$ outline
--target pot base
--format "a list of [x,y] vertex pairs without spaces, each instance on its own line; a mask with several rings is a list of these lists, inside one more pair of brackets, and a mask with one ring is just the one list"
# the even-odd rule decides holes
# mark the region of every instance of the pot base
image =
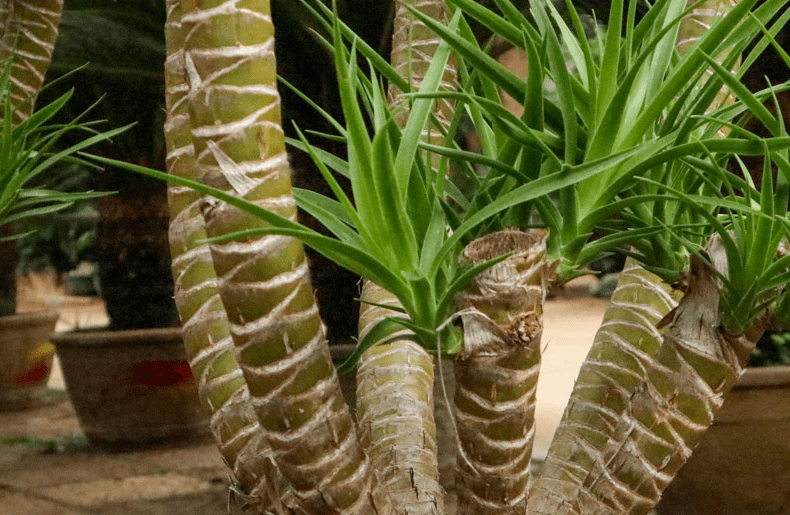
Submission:
[[55,349],[50,340],[50,336],[54,329],[59,315],[55,312],[39,311],[0,317],[0,411],[22,410],[40,405],[47,391],[47,383],[52,368]]

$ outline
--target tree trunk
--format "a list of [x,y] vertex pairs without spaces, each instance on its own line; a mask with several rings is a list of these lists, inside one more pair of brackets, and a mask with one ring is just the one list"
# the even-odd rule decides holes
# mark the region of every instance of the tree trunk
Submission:
[[[222,456],[232,471],[238,492],[243,502],[254,507],[257,513],[286,514],[284,505],[292,505],[290,486],[274,464],[271,451],[249,400],[249,391],[236,358],[227,318],[219,293],[209,246],[200,242],[206,238],[204,223],[200,208],[202,196],[192,189],[170,185],[168,189],[171,217],[169,233],[176,302],[182,323],[184,341],[191,368],[197,380],[201,399],[211,414],[210,426]],[[165,30],[167,51],[165,66],[167,116],[165,131],[168,150],[167,173],[196,180],[195,160],[188,109],[188,85],[186,80],[180,0],[168,0]]]
[[18,123],[29,117],[33,110],[35,99],[43,84],[46,73],[50,65],[63,9],[63,0],[6,0],[0,8],[0,24],[2,24],[2,36],[0,36],[0,58],[4,59],[13,56],[10,89],[10,98],[15,107],[14,122]]
[[[211,253],[239,362],[248,384],[252,402],[281,472],[293,484],[298,502],[309,513],[389,513],[389,499],[379,485],[358,442],[350,414],[344,402],[318,314],[301,243],[293,238],[271,235],[211,245]],[[268,0],[242,3],[237,0],[202,2],[183,0],[184,13],[182,21],[186,29],[185,66],[190,88],[190,115],[195,155],[202,182],[233,193],[293,220],[296,215],[280,117],[280,105],[275,80],[274,33]],[[209,237],[262,226],[262,221],[222,203],[206,199],[202,209]]]
[[552,280],[553,270],[546,262],[546,231],[523,232],[505,229],[475,240],[465,248],[462,260],[475,265],[512,251],[511,256],[480,274],[466,291],[458,295],[459,314],[464,329],[464,347],[455,364],[456,379],[455,408],[459,439],[456,478],[459,514],[523,514],[526,508],[534,431],[535,396],[540,362],[540,343],[542,331],[542,308],[548,281]]
[[[393,501],[395,513],[406,515],[440,515],[444,513],[444,494],[439,484],[437,454],[437,435],[434,417],[433,390],[434,374],[432,357],[420,346],[411,340],[403,339],[372,347],[361,356],[357,370],[357,415],[360,439],[383,483],[387,488]],[[373,302],[379,305],[363,304],[360,309],[360,339],[382,319],[388,316],[405,316],[380,305],[398,305],[397,299],[389,292],[370,281],[365,281],[361,295],[364,302]]]

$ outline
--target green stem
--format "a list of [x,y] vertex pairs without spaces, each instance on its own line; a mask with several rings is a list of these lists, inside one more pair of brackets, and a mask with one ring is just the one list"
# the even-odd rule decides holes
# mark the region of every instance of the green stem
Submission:
[[10,88],[10,98],[15,107],[14,122],[18,123],[29,117],[33,110],[36,97],[43,84],[46,73],[50,65],[59,29],[63,8],[63,0],[6,0],[0,8],[0,58],[4,59],[13,56],[14,62],[12,66]]
[[[248,388],[236,358],[225,309],[219,295],[217,279],[208,245],[200,242],[207,237],[200,208],[202,196],[194,190],[170,184],[168,190],[171,218],[169,234],[176,305],[181,319],[185,346],[190,365],[197,380],[201,399],[211,414],[210,426],[221,454],[232,471],[238,488],[248,504],[255,506],[259,512],[286,513],[285,506],[293,504],[291,488],[272,460],[272,452],[250,403]],[[167,119],[165,123],[168,173],[196,180],[195,159],[188,108],[188,86],[184,72],[184,35],[180,0],[168,0],[165,29],[167,53],[165,64]]]
[[658,352],[662,338],[655,326],[677,303],[669,287],[663,284],[658,277],[642,268],[629,258],[619,280],[589,353],[582,366],[566,409],[549,449],[545,463],[530,494],[529,509],[533,514],[576,513],[571,509],[589,477],[591,468],[609,448],[615,448],[621,445],[616,434],[612,435],[615,427],[619,427],[627,407],[630,393],[640,384],[646,362]]
[[[343,398],[318,313],[301,241],[287,237],[271,235],[210,245],[211,254],[236,351],[258,419],[272,449],[275,463],[293,486],[297,500],[308,514],[364,513],[389,514],[390,504],[357,440],[354,425]],[[185,33],[185,71],[190,86],[189,109],[197,166],[203,183],[222,189],[290,219],[295,219],[296,209],[291,190],[290,174],[280,116],[280,100],[276,87],[274,32],[268,0],[225,0],[203,1],[183,0]],[[202,207],[207,236],[214,237],[236,231],[265,226],[265,222],[222,202],[206,199]]]

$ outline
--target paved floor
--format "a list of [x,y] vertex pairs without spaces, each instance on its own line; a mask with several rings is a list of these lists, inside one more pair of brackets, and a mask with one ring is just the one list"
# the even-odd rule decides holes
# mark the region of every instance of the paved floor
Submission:
[[[51,390],[46,406],[18,413],[0,413],[0,515],[80,515],[89,514],[116,515],[203,515],[227,513],[229,481],[219,454],[211,441],[187,442],[180,446],[152,447],[124,452],[109,452],[92,449],[85,442],[67,395],[62,376],[57,365],[48,383]],[[544,353],[538,389],[536,457],[544,456],[553,432],[561,416],[579,367],[584,358],[603,315],[607,301],[587,296],[588,280],[580,280],[548,301],[545,308]],[[23,305],[31,309],[44,306],[57,308],[62,313],[57,330],[104,325],[107,319],[99,299],[66,297],[48,289],[45,279],[33,279],[27,290],[50,293],[21,299]]]

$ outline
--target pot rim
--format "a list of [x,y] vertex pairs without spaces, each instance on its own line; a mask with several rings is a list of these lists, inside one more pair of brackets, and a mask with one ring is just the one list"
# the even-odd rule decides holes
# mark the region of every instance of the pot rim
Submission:
[[0,327],[5,328],[14,328],[32,324],[45,324],[50,323],[54,326],[60,316],[59,312],[54,310],[37,310],[35,311],[28,311],[16,313],[12,315],[0,316]]
[[744,373],[733,388],[735,389],[764,388],[773,388],[777,387],[790,386],[790,365],[779,365],[775,366],[747,367]]
[[51,337],[51,341],[57,347],[87,347],[94,346],[127,345],[138,343],[143,340],[147,343],[161,343],[176,342],[183,343],[182,328],[178,327],[131,329],[111,330],[107,327],[97,327],[93,328],[86,328],[54,333]]

